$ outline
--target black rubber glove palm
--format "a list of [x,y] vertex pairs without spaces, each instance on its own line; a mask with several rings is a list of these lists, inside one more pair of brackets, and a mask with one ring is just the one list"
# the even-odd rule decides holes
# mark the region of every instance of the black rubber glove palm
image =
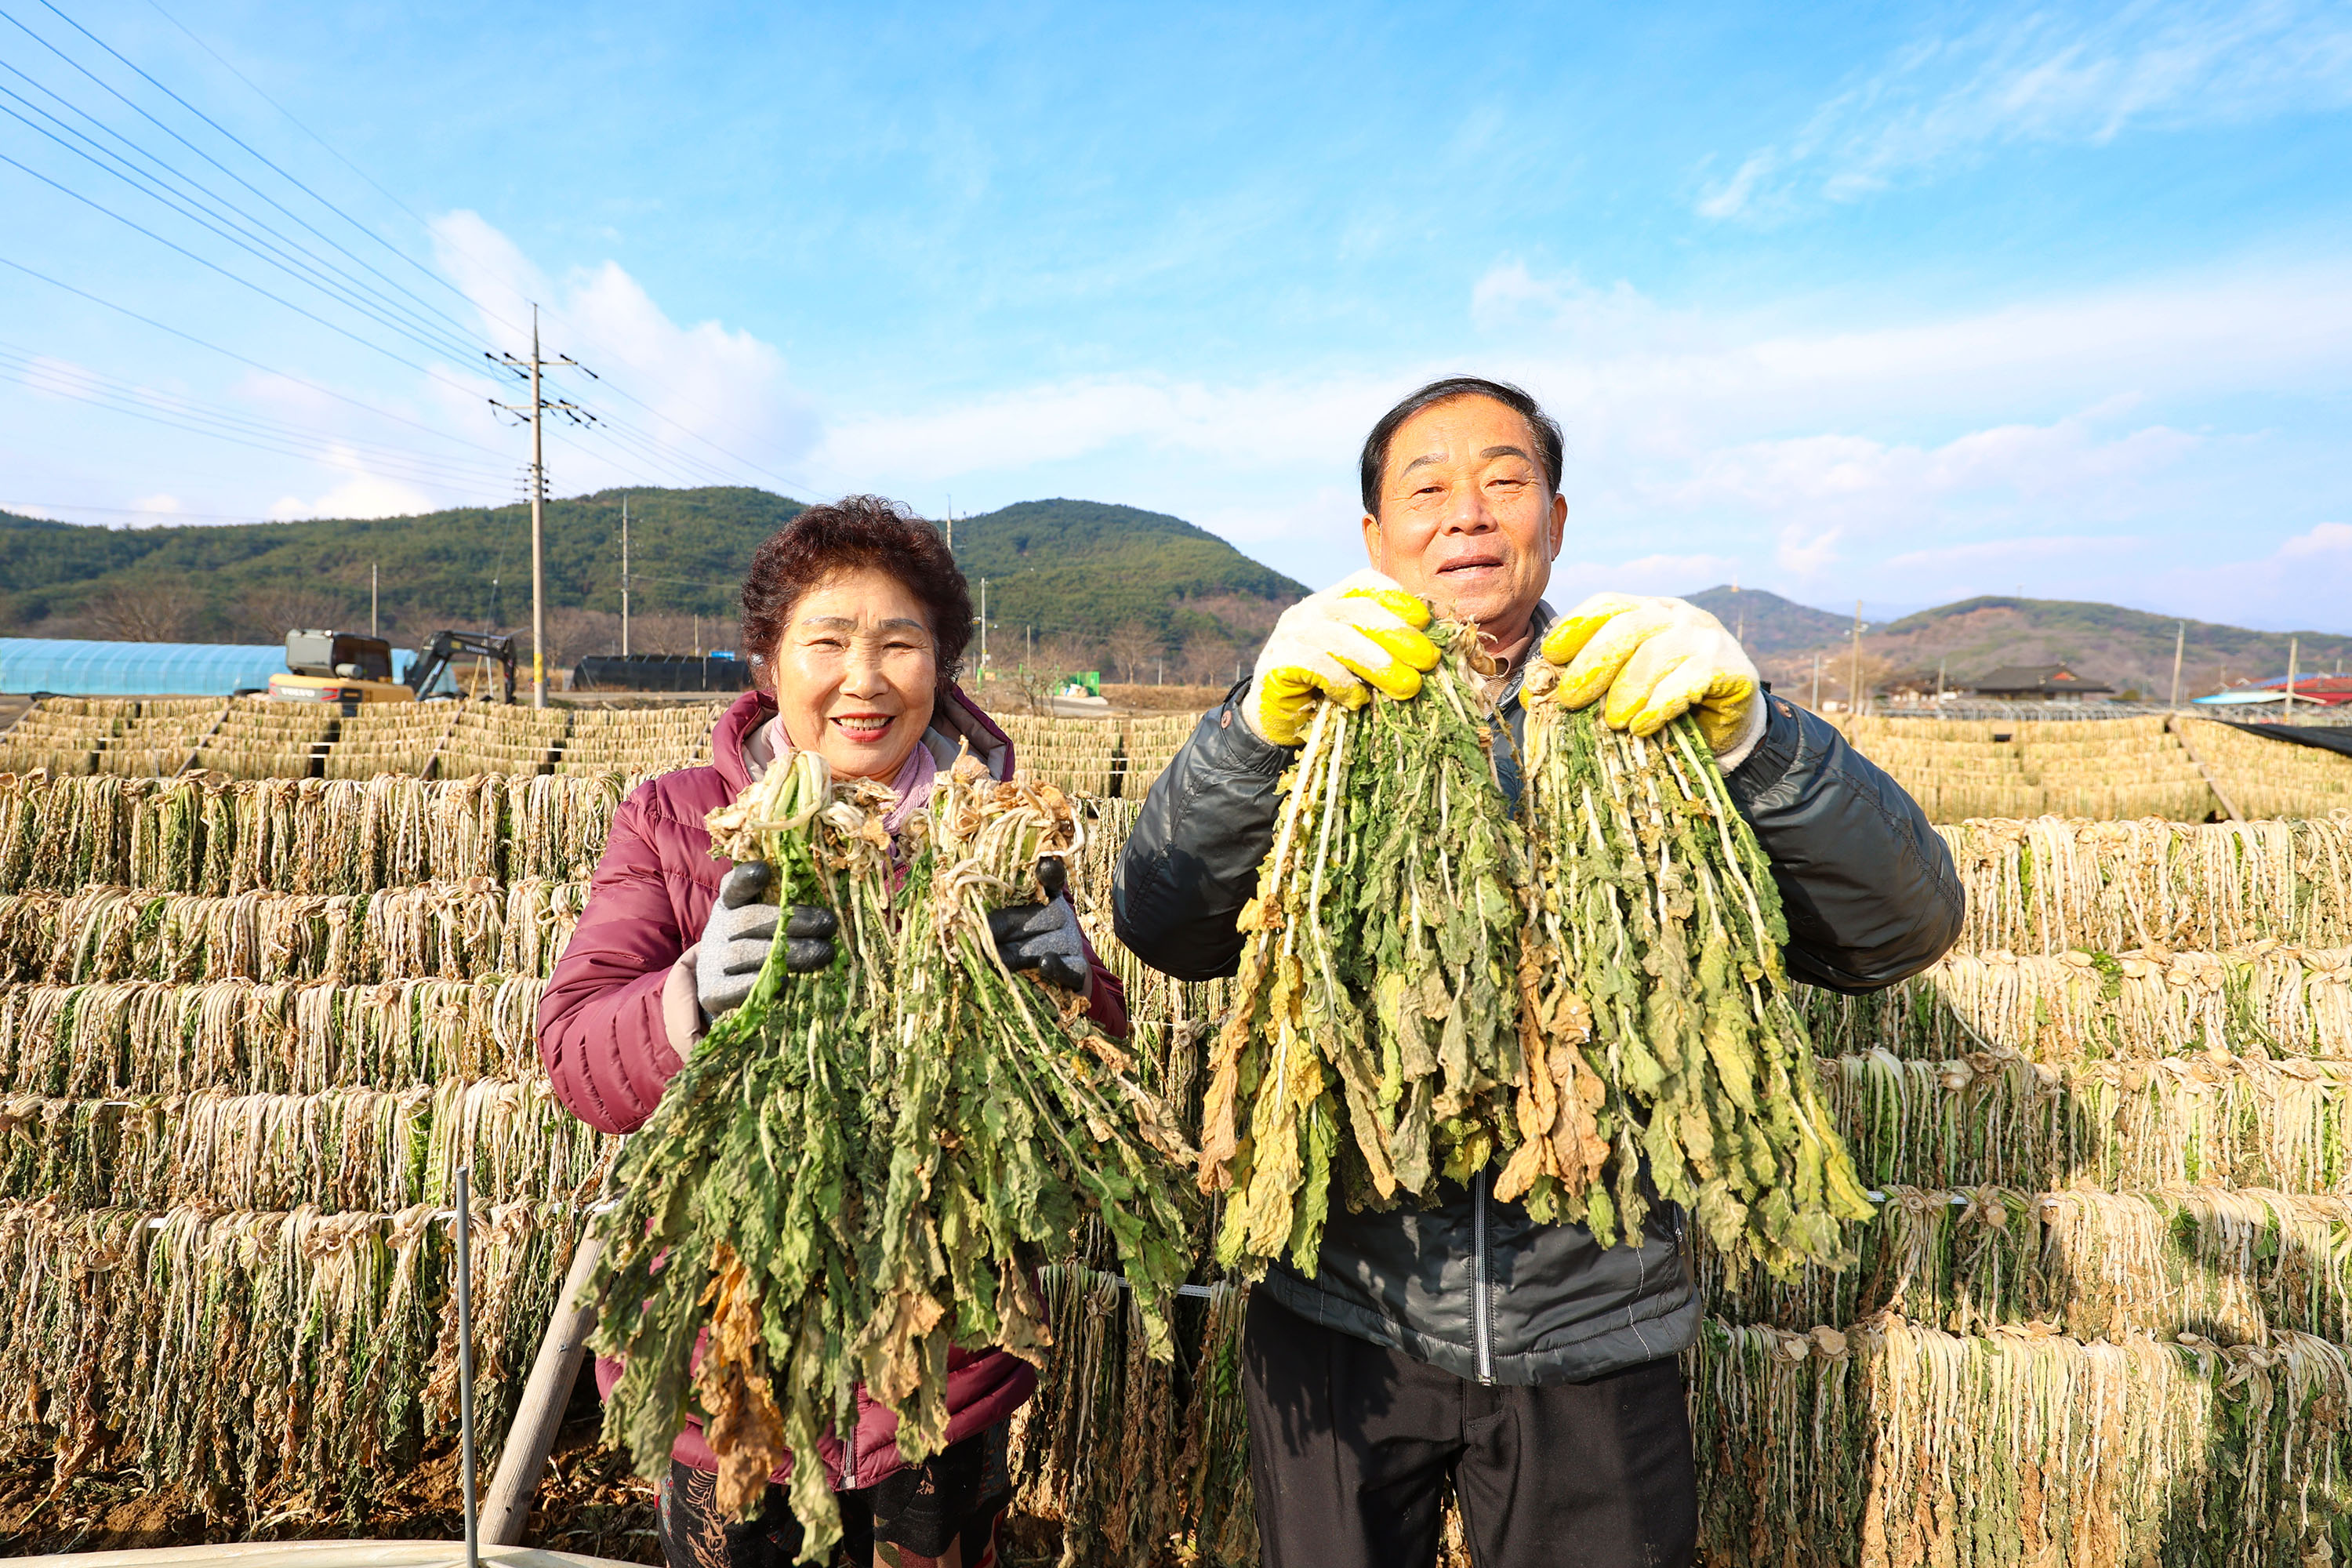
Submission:
[[1036,877],[1048,896],[1045,902],[1009,905],[990,912],[990,930],[1006,966],[1015,971],[1034,970],[1049,985],[1082,994],[1091,990],[1092,972],[1072,904],[1066,894],[1066,868],[1060,857],[1040,857]]

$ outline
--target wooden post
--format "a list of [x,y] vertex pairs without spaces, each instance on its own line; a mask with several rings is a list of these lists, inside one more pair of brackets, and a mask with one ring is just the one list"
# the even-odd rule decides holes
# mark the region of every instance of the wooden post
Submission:
[[486,1493],[480,1521],[480,1539],[490,1546],[520,1545],[532,1501],[562,1421],[594,1321],[593,1307],[582,1300],[601,1254],[601,1240],[592,1232],[583,1231],[518,1405],[496,1470]]

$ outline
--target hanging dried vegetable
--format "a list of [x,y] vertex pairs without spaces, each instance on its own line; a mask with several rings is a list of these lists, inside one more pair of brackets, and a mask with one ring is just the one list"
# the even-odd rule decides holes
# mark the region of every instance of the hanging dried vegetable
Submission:
[[996,782],[969,755],[933,787],[924,843],[911,868],[897,964],[895,1038],[878,1098],[893,1109],[887,1188],[877,1221],[879,1306],[860,1348],[868,1393],[901,1414],[897,1444],[910,1460],[945,1446],[947,1351],[995,1345],[1037,1362],[1050,1337],[1031,1269],[1070,1256],[1080,1225],[1090,1218],[1107,1231],[1158,1362],[1171,1359],[1169,1308],[1191,1265],[1184,1216],[1169,1173],[1192,1157],[1164,1103],[1139,1082],[1134,1059],[1086,1019],[1084,999],[1013,973],[999,955],[987,917],[997,907],[1045,901],[1061,889],[1040,882],[1041,857],[1055,868],[1080,847],[1080,828],[1066,799],[1051,784]]
[[1520,1140],[1512,1103],[1522,1057],[1515,1005],[1525,848],[1494,771],[1495,716],[1474,666],[1475,628],[1439,623],[1430,632],[1446,654],[1414,700],[1375,697],[1356,711],[1324,704],[1289,774],[1256,894],[1239,919],[1249,936],[1233,993],[1242,1000],[1216,1041],[1202,1119],[1202,1187],[1229,1193],[1217,1246],[1221,1264],[1255,1270],[1283,1253],[1312,1275],[1336,1175],[1351,1206],[1433,1196],[1439,1178],[1465,1182]]
[[[823,973],[787,977],[779,940],[744,1005],[719,1019],[665,1091],[651,1119],[625,1146],[614,1176],[621,1203],[601,1221],[605,1247],[592,1287],[601,1312],[596,1348],[625,1359],[626,1370],[605,1406],[605,1438],[628,1451],[641,1475],[658,1477],[692,1408],[720,1463],[719,1504],[740,1514],[758,1504],[772,1471],[791,1460],[791,1505],[806,1528],[806,1552],[821,1556],[839,1536],[839,1514],[817,1447],[824,1433],[855,1429],[856,1344],[874,1316],[866,1195],[882,1188],[886,1157],[869,1121],[878,1111],[865,1090],[888,1042],[888,837],[874,811],[882,791],[835,788],[821,757],[799,751],[711,819],[715,852],[772,867],[771,891],[782,905],[825,904],[840,917],[835,963]],[[709,1340],[697,1366],[696,1342],[707,1326]]]
[[1496,1184],[1498,1197],[1522,1196],[1538,1220],[1585,1222],[1604,1245],[1639,1234],[1652,1194],[1689,1209],[1718,1251],[1780,1274],[1843,1255],[1841,1224],[1872,1213],[1824,1098],[1780,954],[1788,934],[1768,859],[1730,798],[1704,736],[1685,718],[1648,740],[1609,729],[1593,709],[1572,711],[1548,699],[1560,671],[1539,658],[1528,672],[1524,806],[1533,857],[1532,923],[1524,973],[1530,1055],[1566,1071],[1529,1073],[1520,1109],[1528,1143]]

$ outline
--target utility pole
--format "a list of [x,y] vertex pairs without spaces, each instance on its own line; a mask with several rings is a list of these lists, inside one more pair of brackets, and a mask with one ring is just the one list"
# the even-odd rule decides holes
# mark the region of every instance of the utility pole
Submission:
[[1818,714],[1821,709],[1820,687],[1822,665],[1822,656],[1817,650],[1813,659],[1811,710]]
[[1860,641],[1863,628],[1862,611],[1862,601],[1857,598],[1853,629],[1850,684],[1850,709],[1854,715],[1860,716],[1862,700],[1860,690],[1862,655]]
[[2168,706],[2177,710],[2180,703],[2180,697],[2183,658],[2185,651],[2185,620],[2177,624],[2176,652],[2173,666],[2170,700]]
[[625,495],[621,528],[621,653],[624,658],[629,657],[629,530],[628,498]]
[[2291,636],[2287,684],[2284,707],[2286,711],[2291,715],[2294,703],[2295,684],[2298,674],[2299,654],[2299,638]]
[[987,638],[987,596],[988,580],[983,576],[981,581],[980,631],[980,654],[978,679],[981,689],[984,691],[988,670]]
[[1937,692],[1937,701],[1940,705],[1944,699],[1946,691],[1946,674],[1948,659],[1939,658]]
[[946,543],[952,556],[953,545],[953,530],[954,517],[951,494],[949,495],[946,521]]
[[532,676],[533,707],[546,707],[544,569],[543,557],[544,507],[547,490],[543,452],[543,416],[549,408],[583,427],[595,422],[595,416],[567,400],[547,401],[541,394],[542,369],[554,364],[580,370],[595,379],[593,373],[565,354],[551,359],[542,357],[538,323],[538,307],[532,309],[531,347],[528,362],[509,353],[484,357],[520,376],[527,373],[530,396],[527,409],[490,398],[492,405],[520,417],[527,417],[531,428],[530,494],[532,581]]
[[379,635],[378,616],[378,564],[371,563],[371,637]]

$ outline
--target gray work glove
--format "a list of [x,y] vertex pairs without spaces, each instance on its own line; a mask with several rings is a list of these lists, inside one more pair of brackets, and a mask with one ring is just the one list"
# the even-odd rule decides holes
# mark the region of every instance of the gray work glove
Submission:
[[1091,970],[1072,904],[1065,895],[1066,871],[1060,857],[1040,857],[1036,877],[1048,896],[1046,902],[1012,905],[990,911],[990,929],[1007,968],[1016,971],[1034,970],[1047,984],[1082,994],[1091,991]]
[[[696,953],[697,1001],[705,1015],[714,1019],[740,1006],[748,996],[772,945],[779,919],[788,913],[775,905],[759,902],[772,878],[771,867],[760,862],[745,862],[733,867],[723,879]],[[834,960],[837,919],[832,910],[818,905],[795,905],[785,919],[785,968],[792,973],[809,973],[828,967]]]

